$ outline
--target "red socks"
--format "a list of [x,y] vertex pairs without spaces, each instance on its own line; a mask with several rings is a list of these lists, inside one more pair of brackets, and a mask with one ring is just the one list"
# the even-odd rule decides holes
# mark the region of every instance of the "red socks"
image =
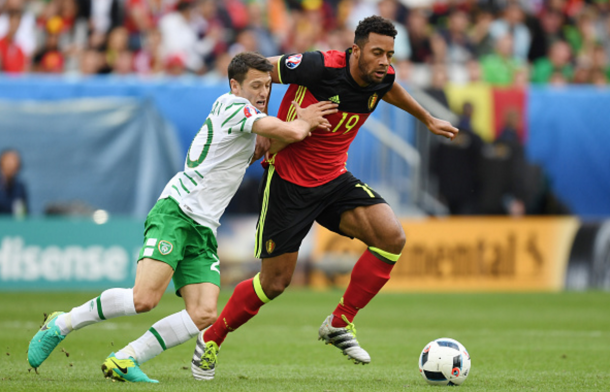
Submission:
[[245,323],[257,314],[260,308],[264,303],[257,294],[254,288],[254,278],[243,281],[236,286],[234,292],[215,323],[204,332],[204,342],[215,341],[219,347],[223,343],[228,333],[235,330]]
[[[345,315],[348,321],[352,322],[358,311],[366,306],[370,301],[381,289],[390,278],[390,274],[395,262],[401,255],[394,255],[375,248],[370,248],[365,251],[353,268],[350,281],[342,300],[333,313],[334,317],[332,323],[332,327],[346,327],[346,323],[340,316]],[[237,285],[231,297],[215,323],[206,330],[203,337],[205,342],[214,341],[219,346],[223,343],[228,333],[235,330],[248,321],[257,314],[261,306],[270,301],[262,290],[259,275],[242,282]]]
[[351,274],[350,282],[340,303],[333,313],[334,317],[332,321],[332,326],[336,328],[346,327],[347,323],[341,318],[342,314],[346,316],[349,322],[352,322],[359,310],[365,307],[368,303],[381,289],[390,278],[390,273],[394,265],[391,261],[386,262],[382,261],[367,249],[356,263]]

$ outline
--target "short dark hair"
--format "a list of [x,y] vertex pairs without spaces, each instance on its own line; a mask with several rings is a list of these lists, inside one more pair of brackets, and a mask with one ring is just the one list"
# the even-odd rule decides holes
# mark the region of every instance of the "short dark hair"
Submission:
[[370,16],[360,21],[356,29],[355,34],[354,43],[360,47],[363,47],[368,41],[370,32],[395,38],[397,34],[397,30],[396,29],[391,21],[382,17],[374,15],[375,16]]
[[254,69],[263,72],[269,72],[273,69],[273,65],[261,54],[254,52],[242,52],[233,57],[228,67],[228,76],[229,80],[234,79],[240,84],[245,80],[247,72],[251,69]]

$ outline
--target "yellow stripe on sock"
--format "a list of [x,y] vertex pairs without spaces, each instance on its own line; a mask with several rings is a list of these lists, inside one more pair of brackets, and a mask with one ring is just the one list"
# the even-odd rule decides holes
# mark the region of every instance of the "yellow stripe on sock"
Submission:
[[253,278],[253,283],[254,289],[256,293],[259,298],[263,303],[267,303],[271,301],[270,300],[266,295],[263,290],[262,287],[260,280],[260,273],[256,273],[258,274]]
[[268,208],[270,189],[271,182],[275,169],[273,165],[270,165],[268,171],[267,179],[264,192],[262,206],[256,234],[255,249],[255,257],[260,258],[262,250],[264,246],[263,241],[263,235],[264,225]]
[[393,264],[394,263],[396,263],[399,259],[401,255],[402,254],[394,254],[380,249],[375,247],[369,247],[368,249],[371,251],[384,258],[389,262]]

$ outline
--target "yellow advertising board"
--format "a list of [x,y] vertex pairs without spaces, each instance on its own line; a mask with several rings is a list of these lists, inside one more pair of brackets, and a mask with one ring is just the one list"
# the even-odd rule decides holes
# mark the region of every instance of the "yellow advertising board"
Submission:
[[[579,223],[576,217],[537,217],[516,219],[505,217],[428,219],[419,221],[402,220],[408,243],[392,272],[392,277],[385,287],[385,291],[556,291],[563,289],[569,254]],[[315,248],[312,255],[313,265],[310,281],[313,287],[326,287],[330,285],[345,286],[349,281],[349,272],[354,263],[367,247],[359,241],[340,236],[318,226],[316,234]]]

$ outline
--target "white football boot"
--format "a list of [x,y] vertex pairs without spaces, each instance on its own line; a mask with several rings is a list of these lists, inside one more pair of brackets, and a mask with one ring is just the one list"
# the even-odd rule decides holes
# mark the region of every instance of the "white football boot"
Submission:
[[191,368],[193,377],[198,380],[213,380],[215,375],[215,370],[217,363],[217,357],[219,350],[218,345],[212,341],[206,343],[203,339],[203,335],[204,331],[201,331],[197,337],[196,347],[193,355]]
[[346,327],[338,328],[333,327],[331,324],[334,316],[332,314],[326,318],[319,329],[319,340],[324,340],[326,344],[330,344],[333,345],[342,351],[343,355],[345,355],[356,364],[368,364],[371,360],[370,356],[365,350],[361,348],[356,338],[356,329],[353,323],[350,323],[344,314],[341,318],[348,324]]

